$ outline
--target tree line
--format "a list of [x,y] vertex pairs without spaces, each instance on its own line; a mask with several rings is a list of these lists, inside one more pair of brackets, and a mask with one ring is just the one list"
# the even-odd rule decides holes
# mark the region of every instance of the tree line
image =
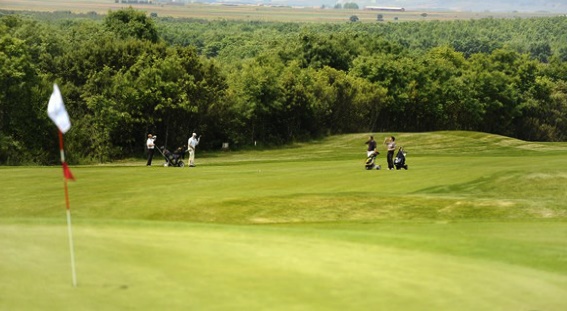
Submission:
[[69,163],[104,162],[143,155],[146,133],[158,134],[158,144],[173,149],[185,143],[192,132],[203,134],[201,148],[215,150],[228,141],[233,148],[243,148],[256,144],[272,146],[313,139],[340,133],[454,130],[473,130],[538,141],[566,141],[567,122],[567,17],[500,20],[494,19],[440,22],[313,24],[155,18],[130,8],[102,15],[61,13],[3,12],[0,19],[0,164],[53,164],[58,158],[57,133],[44,111],[54,82],[60,86],[73,126],[65,137]]

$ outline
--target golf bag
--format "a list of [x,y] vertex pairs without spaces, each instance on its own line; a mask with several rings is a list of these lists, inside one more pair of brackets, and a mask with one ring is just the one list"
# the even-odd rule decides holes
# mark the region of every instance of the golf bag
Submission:
[[171,152],[168,150],[163,146],[158,149],[163,156],[165,160],[164,166],[184,167],[185,165],[183,161],[183,156],[185,152],[185,150],[181,147],[180,147],[173,152]]
[[365,164],[365,169],[368,170],[377,169],[378,171],[381,167],[380,165],[376,165],[375,163],[376,159],[379,154],[379,152],[377,151],[375,151],[367,157]]
[[403,167],[406,171],[408,169],[408,165],[404,162],[406,162],[406,157],[407,153],[404,151],[403,147],[400,147],[396,156],[394,160],[394,165],[397,170],[399,170]]

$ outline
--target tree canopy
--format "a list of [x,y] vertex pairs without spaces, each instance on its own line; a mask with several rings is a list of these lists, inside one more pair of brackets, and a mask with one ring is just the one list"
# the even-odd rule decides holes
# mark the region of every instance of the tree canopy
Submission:
[[54,82],[60,86],[73,126],[65,137],[70,163],[104,162],[143,154],[146,133],[158,133],[160,145],[175,147],[184,144],[191,133],[196,131],[205,135],[201,148],[218,150],[224,141],[239,149],[253,144],[276,145],[312,139],[337,133],[399,131],[474,130],[539,141],[565,141],[567,131],[567,17],[499,20],[495,19],[437,22],[314,24],[195,20],[151,17],[130,8],[100,15],[54,17],[46,14],[5,14],[0,17],[0,110],[0,164],[50,164],[58,159],[54,127],[47,118],[45,110]]

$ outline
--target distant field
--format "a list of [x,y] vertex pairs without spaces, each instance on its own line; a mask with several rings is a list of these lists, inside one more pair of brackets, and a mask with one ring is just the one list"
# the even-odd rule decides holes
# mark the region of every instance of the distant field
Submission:
[[[393,133],[407,151],[408,171],[363,170],[366,134],[343,135],[281,149],[197,154],[197,168],[164,167],[158,156],[153,167],[145,167],[142,159],[125,163],[70,167],[78,181],[69,183],[79,287],[72,288],[61,167],[0,167],[0,310],[410,310],[567,310],[567,143],[535,143],[476,132],[437,132],[433,133]],[[377,162],[385,166],[384,151]],[[388,134],[378,133],[378,141]]]
[[[110,10],[117,10],[131,5],[136,9],[145,11],[149,13],[156,13],[161,17],[176,17],[197,18],[211,20],[242,20],[265,21],[298,22],[347,22],[352,15],[356,15],[362,22],[377,22],[377,15],[382,14],[384,22],[428,20],[472,19],[489,17],[502,18],[508,18],[561,15],[559,13],[539,12],[535,13],[465,12],[433,12],[417,11],[395,12],[383,12],[360,10],[343,10],[312,8],[271,7],[246,5],[235,6],[195,4],[181,5],[165,5],[151,4],[147,5],[135,4],[119,4],[111,0],[103,1],[93,1],[79,0],[75,1],[63,0],[52,0],[48,1],[34,0],[1,0],[0,9],[15,10],[50,11],[70,11],[74,13],[81,13],[96,12],[100,14],[105,14]],[[427,13],[426,17],[421,15]]]

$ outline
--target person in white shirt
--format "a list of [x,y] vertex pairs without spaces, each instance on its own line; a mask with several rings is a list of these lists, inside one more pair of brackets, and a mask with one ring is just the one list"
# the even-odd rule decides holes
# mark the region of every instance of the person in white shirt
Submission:
[[200,137],[197,138],[197,134],[195,133],[194,132],[190,138],[189,138],[188,142],[189,162],[189,166],[191,167],[195,167],[195,162],[194,164],[195,157],[195,153],[196,147],[199,143],[200,141]]
[[148,150],[147,166],[151,166],[152,161],[154,152],[154,148],[155,146],[154,142],[157,137],[158,136],[154,136],[150,133],[149,135],[148,133],[148,138],[146,142],[146,146]]

